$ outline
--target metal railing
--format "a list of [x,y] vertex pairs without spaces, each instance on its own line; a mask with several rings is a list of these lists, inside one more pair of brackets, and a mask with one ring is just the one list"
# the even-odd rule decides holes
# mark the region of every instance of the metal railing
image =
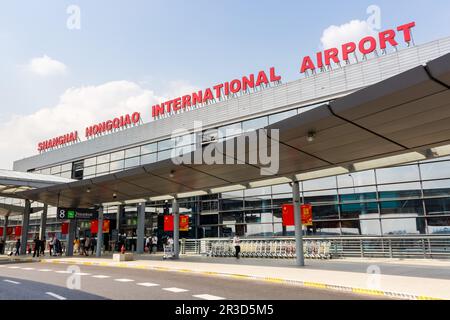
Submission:
[[[312,237],[304,237],[304,252],[305,258],[317,258],[321,259],[350,257],[373,258],[408,258],[441,259],[450,259],[450,236],[410,236],[408,237]],[[267,258],[295,258],[295,240],[291,238],[263,238],[259,239],[241,239],[241,257]],[[215,238],[205,239],[183,239],[181,246],[181,253],[188,255],[204,255],[214,257],[229,257],[234,255],[234,250],[231,239]]]

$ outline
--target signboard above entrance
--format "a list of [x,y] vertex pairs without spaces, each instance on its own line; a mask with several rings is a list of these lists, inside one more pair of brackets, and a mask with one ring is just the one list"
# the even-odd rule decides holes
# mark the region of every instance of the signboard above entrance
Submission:
[[81,220],[89,220],[98,219],[98,211],[93,209],[85,209],[63,208],[57,208],[57,219],[62,220],[72,220],[76,219]]

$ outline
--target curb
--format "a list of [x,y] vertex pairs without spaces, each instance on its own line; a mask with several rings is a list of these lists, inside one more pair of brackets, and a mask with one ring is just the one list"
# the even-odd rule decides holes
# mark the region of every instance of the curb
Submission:
[[12,257],[8,259],[4,259],[0,260],[0,264],[8,264],[25,263],[38,262],[42,261],[40,259],[28,258],[12,258]]
[[304,287],[326,290],[331,290],[380,297],[392,298],[410,300],[444,300],[446,299],[421,295],[417,295],[390,291],[368,289],[348,286],[333,285],[324,283],[302,281],[298,280],[292,280],[270,277],[252,276],[243,274],[225,273],[210,271],[201,271],[189,269],[182,269],[166,267],[161,267],[142,265],[130,265],[123,263],[114,264],[107,262],[82,262],[63,260],[51,260],[42,259],[33,262],[56,264],[78,265],[93,266],[97,266],[121,268],[138,269],[162,271],[200,274],[210,276],[230,277],[234,279],[243,280],[255,280],[279,284],[292,285],[296,285]]

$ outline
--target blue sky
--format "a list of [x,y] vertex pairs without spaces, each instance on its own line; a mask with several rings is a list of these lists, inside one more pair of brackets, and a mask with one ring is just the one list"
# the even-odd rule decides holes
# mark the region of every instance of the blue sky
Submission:
[[[194,87],[206,87],[269,67],[274,65],[285,81],[291,81],[301,77],[299,70],[301,58],[320,49],[320,39],[324,30],[331,25],[341,25],[355,19],[367,20],[366,8],[373,3],[381,8],[382,29],[394,27],[415,20],[417,25],[413,32],[416,44],[419,44],[450,35],[450,2],[446,0],[414,1],[301,1],[235,0],[223,1],[201,0],[138,0],[122,1],[118,0],[24,1],[2,1],[0,5],[0,69],[2,76],[0,80],[0,121],[8,122],[17,117],[33,114],[44,108],[56,108],[67,90],[90,86],[97,86],[114,81],[126,81],[139,85],[142,90],[150,90],[158,96],[168,96],[176,92],[175,87],[180,83],[180,91]],[[45,55],[62,63],[68,68],[63,75],[44,77],[31,74],[28,67],[31,59]],[[81,11],[81,30],[70,30],[65,26],[69,16],[66,12],[68,5],[77,5]]]

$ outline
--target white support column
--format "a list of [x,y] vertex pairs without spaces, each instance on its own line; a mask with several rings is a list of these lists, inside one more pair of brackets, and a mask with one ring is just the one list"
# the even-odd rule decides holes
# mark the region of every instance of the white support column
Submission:
[[294,179],[292,186],[293,196],[294,216],[295,226],[296,260],[296,266],[304,266],[303,240],[303,234],[301,218],[300,207],[300,197],[299,182]]
[[172,202],[172,210],[174,225],[173,237],[174,243],[174,259],[178,259],[179,257],[179,206],[178,201],[175,197]]
[[44,204],[43,210],[41,214],[40,229],[40,240],[43,240],[46,234],[47,215],[48,211],[48,205],[46,204]]
[[98,225],[97,240],[96,257],[101,257],[101,251],[103,243],[103,215],[104,209],[102,205],[99,209],[98,214]]
[[144,239],[145,233],[145,212],[146,204],[141,202],[138,206],[138,210],[137,231],[137,240],[136,253],[139,254],[143,254],[144,252],[144,245],[145,237]]
[[22,221],[21,243],[20,253],[21,255],[25,255],[26,253],[27,245],[29,222],[31,210],[31,204],[30,200],[25,200],[25,204]]

